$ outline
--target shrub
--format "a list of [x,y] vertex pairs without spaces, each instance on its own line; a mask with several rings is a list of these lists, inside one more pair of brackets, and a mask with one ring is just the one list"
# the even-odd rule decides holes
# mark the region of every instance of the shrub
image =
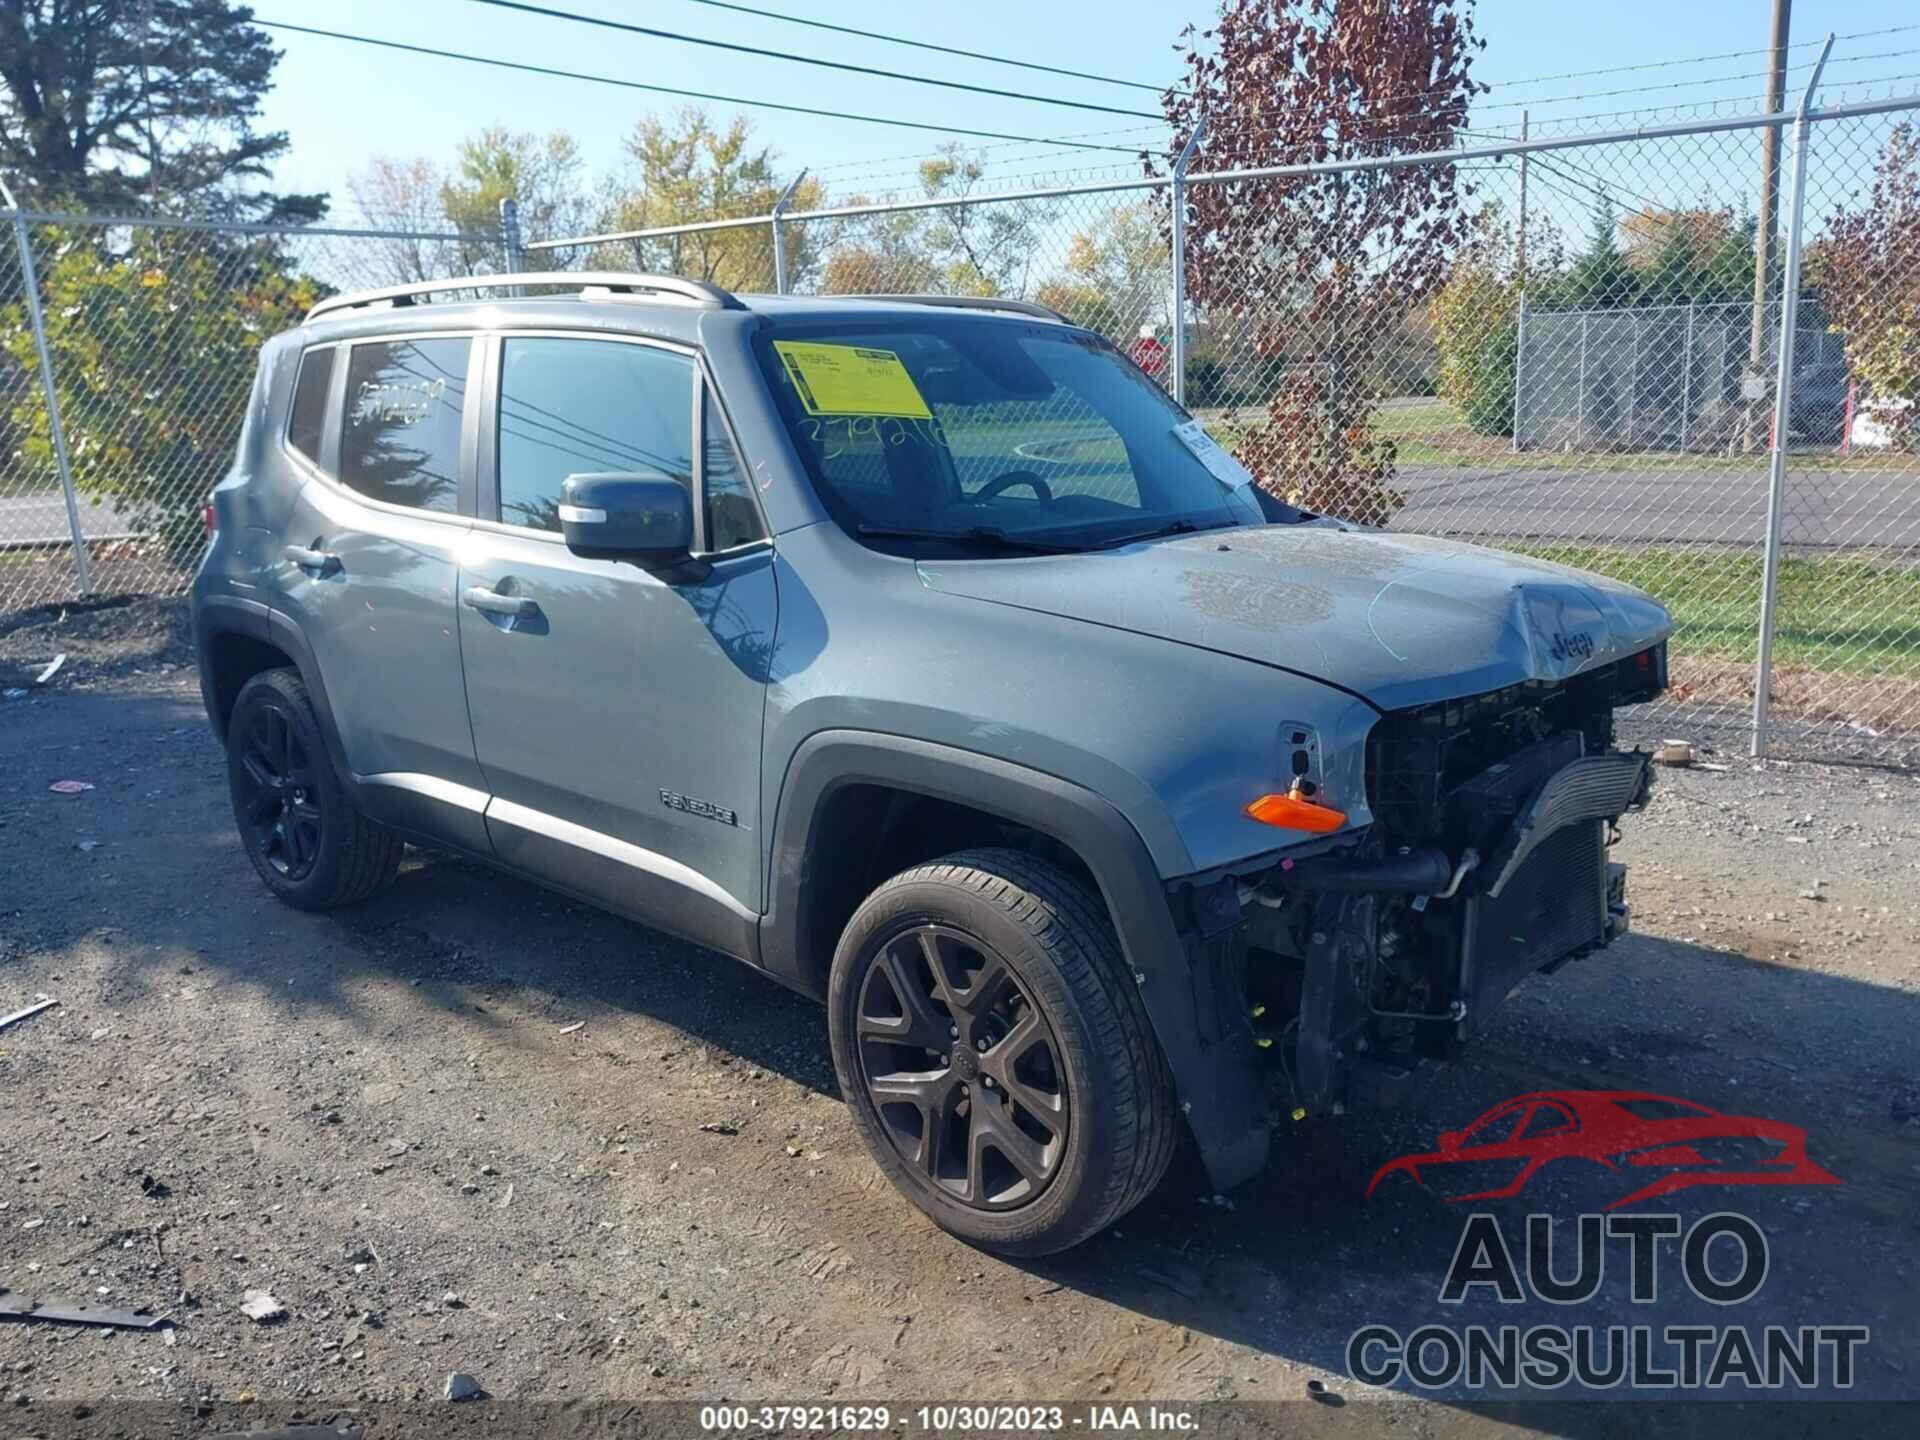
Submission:
[[1438,350],[1438,391],[1456,406],[1467,423],[1478,435],[1499,436],[1512,435],[1518,341],[1516,287],[1489,265],[1472,256],[1459,264],[1432,304]]

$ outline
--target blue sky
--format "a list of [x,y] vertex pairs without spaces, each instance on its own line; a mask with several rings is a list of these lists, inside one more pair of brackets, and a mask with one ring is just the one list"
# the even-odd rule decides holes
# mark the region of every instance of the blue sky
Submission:
[[[488,124],[575,134],[596,171],[616,163],[621,139],[641,114],[678,105],[671,98],[485,68],[282,32],[274,38],[285,50],[263,125],[290,132],[293,152],[275,177],[279,188],[331,190],[345,219],[345,179],[372,154],[445,160],[460,137]],[[256,0],[257,17],[667,85],[1049,138],[1147,124],[1127,117],[950,92],[568,24],[458,0],[332,0],[323,6]],[[1758,97],[1761,56],[1577,80],[1506,84],[1555,74],[1762,48],[1768,39],[1769,0],[1606,0],[1582,5],[1546,0],[1480,0],[1477,24],[1487,46],[1474,73],[1499,87],[1475,109],[1481,129],[1516,123],[1520,101],[1541,115],[1575,115],[1672,102],[1684,96]],[[1146,82],[1165,83],[1178,75],[1172,47],[1184,23],[1205,23],[1215,9],[1205,0],[977,0],[964,4],[875,4],[870,0],[752,0],[764,8]],[[841,37],[681,0],[552,0],[558,7],[717,38],[1150,112],[1158,106],[1151,94]],[[759,136],[791,166],[831,167],[829,181],[900,168],[882,162],[931,150],[946,136],[748,109]],[[1920,24],[1917,0],[1798,0],[1795,40]],[[1920,72],[1920,29],[1840,44],[1837,77],[1858,81]],[[1703,76],[1719,83],[1691,90],[1599,96],[1597,92]],[[1915,79],[1873,88],[1875,95],[1920,88]]]

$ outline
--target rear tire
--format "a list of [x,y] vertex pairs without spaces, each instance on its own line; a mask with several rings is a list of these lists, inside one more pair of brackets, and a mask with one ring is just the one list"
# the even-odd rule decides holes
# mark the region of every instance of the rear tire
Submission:
[[1171,1078],[1101,899],[1067,871],[1019,851],[983,849],[957,853],[894,875],[860,905],[840,938],[829,979],[830,1030],[837,1077],[872,1154],[889,1178],[942,1228],[979,1247],[1014,1257],[1064,1251],[1106,1227],[1147,1198],[1166,1172],[1180,1134]]
[[362,902],[393,882],[405,846],[397,833],[360,813],[331,761],[311,698],[298,672],[284,668],[264,672],[249,679],[237,697],[228,726],[228,770],[231,798],[243,846],[257,873],[278,898],[297,909],[324,910]]

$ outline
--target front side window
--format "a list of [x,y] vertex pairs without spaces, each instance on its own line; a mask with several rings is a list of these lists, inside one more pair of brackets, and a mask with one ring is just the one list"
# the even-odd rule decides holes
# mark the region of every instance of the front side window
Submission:
[[510,337],[503,342],[496,443],[500,521],[558,533],[561,486],[570,475],[613,473],[672,479],[691,487],[693,441],[692,410],[695,367],[689,356],[645,345],[574,338]]
[[457,512],[461,414],[465,398],[471,341],[464,336],[355,344],[348,360],[346,412],[341,441],[340,479],[352,489],[374,500],[441,513]]
[[292,447],[316,464],[320,462],[328,399],[335,355],[333,346],[307,350],[302,357],[290,411],[288,440]]
[[1261,522],[1246,475],[1138,370],[1098,337],[1053,325],[974,316],[933,314],[843,321],[795,319],[760,336],[757,345],[768,385],[822,500],[844,529],[880,543],[904,530],[977,544],[983,539],[1066,549],[1094,548],[1153,533]]

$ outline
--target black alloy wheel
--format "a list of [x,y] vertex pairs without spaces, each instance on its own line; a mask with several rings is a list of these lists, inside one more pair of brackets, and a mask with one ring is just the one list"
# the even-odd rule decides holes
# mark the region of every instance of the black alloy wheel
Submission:
[[290,881],[304,880],[320,859],[323,830],[322,798],[314,765],[282,704],[263,704],[253,708],[245,735],[234,738],[240,748],[235,782],[237,809],[252,833],[256,853],[277,873]]
[[1055,1033],[1003,957],[981,940],[949,925],[920,923],[898,931],[871,947],[855,1016],[861,1079],[895,1151],[915,1175],[963,1206],[984,1211],[1010,1210],[1037,1200],[1059,1171],[1071,1121],[1071,1104]]

